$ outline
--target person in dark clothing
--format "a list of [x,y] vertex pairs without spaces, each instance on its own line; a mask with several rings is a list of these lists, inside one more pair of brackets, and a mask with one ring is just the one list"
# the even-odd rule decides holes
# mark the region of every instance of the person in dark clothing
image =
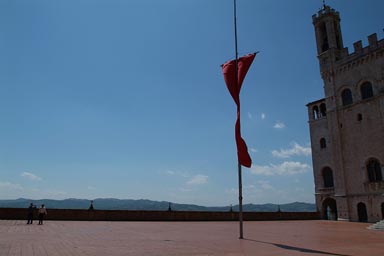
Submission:
[[33,205],[33,204],[32,202],[28,208],[28,213],[27,220],[28,218],[27,224],[33,224],[33,221],[34,211],[36,208],[37,207]]
[[94,200],[91,200],[90,205],[88,209],[88,210],[93,211],[94,210],[93,201]]

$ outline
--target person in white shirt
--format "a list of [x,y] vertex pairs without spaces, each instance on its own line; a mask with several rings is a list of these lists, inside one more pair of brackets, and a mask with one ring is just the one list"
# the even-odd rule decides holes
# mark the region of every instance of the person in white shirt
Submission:
[[43,225],[43,221],[45,216],[47,215],[47,211],[44,204],[42,204],[38,211],[39,225]]

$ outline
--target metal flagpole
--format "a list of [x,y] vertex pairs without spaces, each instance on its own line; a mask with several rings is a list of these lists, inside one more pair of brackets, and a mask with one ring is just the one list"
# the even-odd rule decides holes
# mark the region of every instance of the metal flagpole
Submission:
[[[242,201],[242,170],[240,162],[238,162],[238,173],[239,193],[239,216],[240,232],[239,239],[243,239],[243,222]],[[235,72],[236,76],[235,83],[236,89],[238,86],[238,56],[237,35],[237,23],[236,16],[237,18],[236,11],[236,0],[234,0],[234,22],[235,42]],[[240,107],[239,105],[237,111],[240,112]]]

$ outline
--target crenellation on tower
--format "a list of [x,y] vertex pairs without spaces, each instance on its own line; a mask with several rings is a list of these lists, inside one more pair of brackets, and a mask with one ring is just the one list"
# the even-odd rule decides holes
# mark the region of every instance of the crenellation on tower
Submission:
[[376,48],[378,43],[377,40],[377,34],[375,33],[368,36],[369,47],[375,48],[375,46]]
[[362,47],[363,49],[362,45],[362,41],[360,39],[358,42],[357,40],[354,44],[353,42],[354,50],[354,51],[357,55],[358,54],[362,52]]

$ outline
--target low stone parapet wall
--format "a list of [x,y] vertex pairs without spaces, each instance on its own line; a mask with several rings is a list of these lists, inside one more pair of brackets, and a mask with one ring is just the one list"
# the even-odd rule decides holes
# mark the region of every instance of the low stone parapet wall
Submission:
[[[234,221],[238,220],[238,212],[219,212],[185,211],[142,211],[120,210],[96,210],[66,209],[51,209],[47,208],[48,214],[45,220],[62,220],[85,221]],[[315,220],[320,218],[319,212],[243,212],[243,219],[246,221],[279,220]],[[0,208],[0,219],[15,220],[27,219],[27,209],[21,208]],[[35,218],[37,218],[37,209],[35,213]]]

